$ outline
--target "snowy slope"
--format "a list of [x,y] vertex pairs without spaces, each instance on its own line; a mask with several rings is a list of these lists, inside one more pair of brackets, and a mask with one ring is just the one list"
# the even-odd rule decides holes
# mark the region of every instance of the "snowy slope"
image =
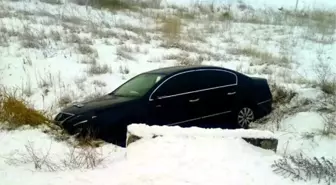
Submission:
[[165,0],[164,2],[167,4],[173,4],[183,6],[183,5],[198,4],[205,4],[226,5],[230,5],[238,3],[242,3],[247,4],[247,5],[257,9],[264,8],[280,8],[282,7],[286,9],[294,9],[297,5],[297,9],[311,9],[316,8],[327,9],[331,8],[331,9],[336,7],[336,2],[332,0],[319,0],[321,1],[313,0],[297,0],[299,1],[293,0],[274,1],[262,0],[242,0],[244,1],[236,0]]
[[[335,34],[321,36],[305,27],[295,27],[283,25],[220,22],[211,20],[211,25],[207,24],[207,20],[185,22],[182,28],[183,41],[188,47],[182,45],[180,48],[164,48],[161,34],[156,30],[160,25],[154,15],[163,11],[151,10],[140,12],[114,12],[102,11],[71,4],[54,5],[34,0],[35,1],[2,1],[0,5],[2,12],[0,23],[3,41],[0,47],[0,69],[1,73],[0,84],[8,88],[18,89],[36,108],[56,112],[60,106],[64,106],[61,100],[79,101],[88,96],[94,96],[110,92],[124,81],[139,73],[160,67],[175,65],[182,57],[195,58],[205,64],[216,65],[238,70],[249,75],[266,77],[272,82],[294,88],[301,88],[308,85],[307,80],[315,80],[317,76],[314,66],[319,64],[319,60],[325,61],[333,74],[336,70],[335,55],[336,45],[333,41]],[[240,49],[255,48],[255,50],[272,54],[269,65],[247,56],[239,54]],[[282,56],[293,62],[285,63],[276,61]],[[236,11],[242,19],[246,18],[245,13]]]

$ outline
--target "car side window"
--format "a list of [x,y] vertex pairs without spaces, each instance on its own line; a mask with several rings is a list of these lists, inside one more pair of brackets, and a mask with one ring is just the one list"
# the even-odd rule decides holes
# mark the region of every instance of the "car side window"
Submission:
[[198,77],[199,80],[198,81],[200,88],[203,89],[211,88],[223,86],[236,84],[237,82],[237,80],[236,75],[230,72],[223,71],[217,70],[203,70],[205,71],[200,71]]
[[193,91],[198,90],[198,87],[196,85],[195,72],[186,72],[188,73],[183,73],[175,76],[165,82],[157,89],[153,95],[155,97],[169,96],[179,94]]

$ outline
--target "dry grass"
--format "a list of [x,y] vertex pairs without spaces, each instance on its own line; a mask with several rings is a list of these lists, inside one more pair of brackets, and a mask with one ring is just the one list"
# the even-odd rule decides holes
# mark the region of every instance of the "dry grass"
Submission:
[[291,63],[292,61],[288,58],[285,56],[281,56],[279,57],[269,52],[264,51],[260,51],[254,48],[250,47],[247,47],[243,48],[234,48],[228,49],[228,53],[235,55],[240,55],[250,57],[254,59],[253,62],[253,64],[258,65],[265,65],[263,64],[270,65],[278,65],[278,66],[290,68]]
[[98,51],[94,48],[87,44],[79,44],[77,47],[77,51],[81,54],[85,55],[89,55],[98,56]]
[[181,38],[182,26],[182,22],[180,18],[178,17],[167,17],[160,20],[159,19],[159,23],[161,23],[161,28],[159,29],[162,33],[164,37],[164,39],[168,42],[174,43],[178,42]]
[[72,34],[65,35],[65,37],[63,39],[64,42],[69,43],[75,43],[79,45],[92,45],[93,43],[92,39],[91,39],[87,37],[80,37],[78,34],[74,33],[70,33]]
[[25,48],[41,49],[46,47],[47,46],[47,42],[45,40],[45,33],[41,32],[40,34],[35,34],[37,33],[29,28],[25,28],[22,34],[19,35],[20,42],[22,47]]
[[273,103],[275,107],[279,107],[277,106],[282,105],[289,103],[297,94],[297,93],[291,90],[288,90],[282,87],[275,84],[271,84],[270,86],[271,88],[273,99]]
[[94,6],[92,7],[107,9],[112,11],[128,9],[133,10],[134,8],[132,5],[130,0],[72,0],[70,1],[78,5],[85,6]]
[[100,80],[94,80],[92,83],[97,86],[100,87],[105,87],[107,84],[104,82]]
[[212,59],[216,61],[224,61],[226,60],[226,56],[223,54],[219,52],[213,52],[208,50],[207,45],[202,45],[198,43],[195,43],[185,42],[180,41],[175,43],[168,42],[164,42],[159,46],[166,48],[176,48],[180,49],[184,52],[187,52],[199,55],[199,59],[203,61],[204,60],[208,60]]
[[0,93],[0,122],[8,123],[7,124],[10,129],[14,129],[18,127],[26,125],[33,126],[37,126],[39,125],[48,123],[49,119],[46,117],[44,113],[34,109],[29,105],[27,101],[23,99],[16,95],[16,93],[9,93],[4,90],[3,89]]
[[55,5],[63,4],[61,0],[39,0],[42,2],[50,4]]
[[121,24],[118,24],[115,26],[124,30],[130,31],[141,36],[146,39],[150,39],[148,35],[147,36],[147,32],[149,32],[152,30],[148,29],[144,28],[146,27],[140,27],[125,23]]
[[201,65],[204,60],[205,59],[201,56],[192,56],[187,52],[184,51],[180,53],[167,55],[163,57],[163,59],[168,60],[173,60],[177,63],[174,64],[179,66],[182,65],[184,66],[187,65]]
[[[119,57],[129,60],[135,60],[134,56],[133,58],[133,53],[137,51],[135,49],[131,47],[126,45],[121,45],[123,46],[118,46],[116,49],[116,53]],[[139,49],[138,50],[139,52]]]
[[55,82],[54,83],[54,78],[50,72],[48,73],[43,76],[40,73],[36,74],[36,80],[38,87],[45,89],[45,88],[49,88],[53,86]]
[[309,33],[309,32],[301,37],[304,39],[315,43],[327,45],[332,44],[336,42],[336,38],[333,37],[333,35],[329,36],[324,35],[320,35],[313,33]]
[[97,1],[92,1],[95,2],[96,6],[106,9],[113,10],[118,10],[129,9],[131,10],[135,8],[130,4],[130,2],[126,0],[95,0]]
[[64,107],[73,101],[73,97],[69,94],[63,94],[58,100],[58,106],[60,107]]
[[87,71],[89,74],[90,75],[100,75],[110,73],[112,73],[112,71],[111,67],[106,64],[92,64]]
[[85,64],[90,64],[94,65],[97,64],[97,61],[95,56],[86,55],[82,57],[80,61],[80,63]]

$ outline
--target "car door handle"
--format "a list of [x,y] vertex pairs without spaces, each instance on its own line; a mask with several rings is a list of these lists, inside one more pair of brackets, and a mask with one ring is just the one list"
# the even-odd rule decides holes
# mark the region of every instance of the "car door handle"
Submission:
[[188,101],[191,103],[199,101],[199,98],[195,99],[192,99]]
[[228,92],[227,95],[232,95],[236,94],[236,92]]

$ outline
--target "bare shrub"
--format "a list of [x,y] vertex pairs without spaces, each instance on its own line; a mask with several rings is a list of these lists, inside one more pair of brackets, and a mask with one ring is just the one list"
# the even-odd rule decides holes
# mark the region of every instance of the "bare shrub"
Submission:
[[336,95],[336,74],[332,71],[332,67],[330,63],[322,58],[323,54],[323,50],[318,50],[318,55],[317,57],[318,61],[313,67],[313,69],[317,77],[317,80],[316,85],[325,93],[329,95]]
[[92,83],[97,86],[101,87],[105,87],[107,84],[105,82],[98,80],[94,80]]
[[34,169],[37,170],[47,169],[49,171],[57,171],[60,167],[49,159],[50,146],[48,150],[45,154],[35,149],[32,142],[28,140],[28,144],[25,145],[26,153],[16,153],[8,159],[7,160],[6,162],[11,165],[25,164],[30,163],[34,165]]
[[108,73],[112,73],[112,69],[106,64],[94,64],[90,65],[90,66],[87,72],[91,75],[99,75]]
[[275,84],[270,84],[270,88],[272,93],[273,98],[273,102],[274,106],[278,106],[286,104],[290,102],[297,94],[297,93],[291,90],[286,89],[283,87],[279,86]]
[[123,74],[129,74],[130,72],[129,68],[125,66],[120,65],[119,70],[120,73]]
[[274,172],[281,175],[285,177],[291,177],[292,180],[301,180],[305,181],[310,180],[317,180],[319,184],[324,181],[325,183],[330,184],[336,182],[336,161],[322,157],[319,159],[315,157],[313,158],[305,158],[302,154],[294,156],[287,156],[279,160],[274,162],[272,166]]
[[98,148],[90,147],[82,147],[84,148],[75,149],[77,148],[72,148],[67,152],[66,159],[62,160],[63,166],[67,168],[68,169],[82,169],[80,168],[89,169],[93,169],[101,165],[104,160],[103,154],[96,149]]
[[322,114],[322,117],[324,122],[324,126],[322,130],[320,130],[320,134],[324,136],[329,136],[336,135],[336,113],[332,113],[328,114]]
[[48,74],[43,76],[40,74],[36,74],[36,80],[38,87],[43,88],[48,88],[52,86],[53,86],[54,82],[54,79],[51,73],[49,72]]
[[7,158],[6,162],[11,165],[28,164],[33,164],[35,170],[42,171],[46,171],[50,172],[61,171],[77,169],[93,169],[101,165],[104,160],[103,153],[96,148],[86,144],[86,147],[79,147],[81,148],[73,147],[69,147],[65,154],[64,158],[58,159],[61,157],[57,157],[58,160],[53,159],[51,155],[51,143],[49,148],[45,153],[40,150],[36,149],[31,141],[28,141],[28,144],[25,145],[26,152],[22,153],[17,153]]
[[1,90],[0,95],[0,122],[8,123],[9,129],[14,129],[21,126],[25,125],[36,126],[48,123],[49,119],[45,116],[45,113],[39,111],[32,108],[31,107],[28,103],[28,102],[18,96],[16,92],[10,93],[4,90]]

